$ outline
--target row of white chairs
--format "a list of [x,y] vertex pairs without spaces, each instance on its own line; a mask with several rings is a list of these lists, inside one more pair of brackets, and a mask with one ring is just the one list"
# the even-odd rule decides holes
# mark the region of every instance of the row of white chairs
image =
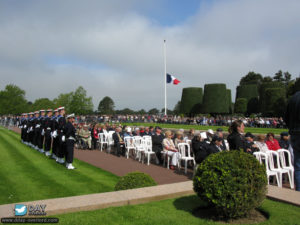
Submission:
[[146,135],[142,137],[140,136],[130,136],[124,137],[125,148],[126,150],[126,156],[128,160],[130,152],[131,150],[135,156],[135,158],[144,163],[145,156],[147,159],[147,163],[149,166],[150,162],[151,155],[155,155],[155,152],[152,151],[152,137],[147,135]]
[[278,187],[282,187],[283,175],[283,174],[287,174],[288,176],[289,181],[291,189],[295,188],[294,187],[294,168],[292,164],[291,155],[289,151],[285,149],[280,149],[276,151],[273,151],[270,150],[265,153],[263,152],[255,152],[254,155],[260,163],[265,165],[267,175],[268,179],[268,185],[269,183],[269,177],[271,176],[275,176],[277,183]]

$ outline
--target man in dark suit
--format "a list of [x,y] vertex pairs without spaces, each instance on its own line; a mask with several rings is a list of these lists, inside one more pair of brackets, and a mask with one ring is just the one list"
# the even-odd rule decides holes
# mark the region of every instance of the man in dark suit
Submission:
[[219,137],[215,135],[215,136],[212,137],[212,140],[210,145],[208,149],[206,157],[210,155],[211,154],[217,153],[222,151],[221,144],[222,146],[222,138]]
[[164,138],[165,138],[163,134],[162,133],[161,134],[162,130],[158,125],[155,129],[155,133],[156,134],[152,135],[152,148],[155,153],[158,160],[161,165],[163,162],[162,158],[161,157],[161,152],[163,151],[163,147],[162,143]]
[[122,153],[123,155],[124,153],[124,141],[123,136],[121,132],[122,128],[121,127],[117,127],[115,131],[115,133],[113,133],[114,147],[115,147],[117,151],[116,153],[118,157],[120,157]]
[[246,142],[245,143],[245,147],[244,151],[252,154],[255,152],[259,151],[258,145],[257,147],[254,143],[254,137],[255,137],[252,133],[248,132],[245,135]]
[[279,135],[281,135],[281,137],[279,141],[279,144],[282,149],[289,149],[290,142],[289,141],[289,136],[288,132],[283,132]]
[[226,146],[223,133],[223,129],[222,128],[218,128],[216,134],[218,137],[222,138],[222,142],[221,146],[220,146],[222,150],[226,150],[227,149]]

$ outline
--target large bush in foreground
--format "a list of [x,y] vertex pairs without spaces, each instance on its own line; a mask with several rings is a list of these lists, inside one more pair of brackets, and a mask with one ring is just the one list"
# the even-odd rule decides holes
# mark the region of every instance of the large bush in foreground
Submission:
[[144,187],[153,186],[157,185],[157,184],[153,179],[152,177],[147,174],[140,172],[131,172],[120,178],[120,179],[116,185],[115,188],[116,191],[121,190],[131,189]]
[[200,165],[197,170],[193,180],[194,190],[200,198],[214,208],[219,216],[227,219],[232,218],[245,217],[253,209],[260,206],[265,197],[266,193],[267,178],[264,166],[260,164],[252,155],[237,150],[235,151],[226,151],[211,155],[204,160]]

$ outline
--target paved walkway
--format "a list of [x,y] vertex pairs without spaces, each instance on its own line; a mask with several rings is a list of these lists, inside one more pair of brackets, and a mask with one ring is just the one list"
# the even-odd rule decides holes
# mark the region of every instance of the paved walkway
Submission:
[[[174,198],[194,194],[192,181],[186,181],[188,182],[183,182],[136,189],[96,194],[92,194],[72,197],[60,198],[36,201],[19,203],[18,204],[32,205],[41,204],[46,204],[46,210],[47,215],[52,215],[68,213],[80,211],[86,211],[118,206],[139,204],[171,198]],[[285,202],[300,206],[300,193],[292,190],[279,188],[274,186],[268,186],[268,198],[269,198]],[[13,217],[15,204],[8,204],[4,205],[0,205],[0,218],[5,217]]]
[[96,150],[75,150],[75,158],[79,159],[95,166],[103,169],[119,176],[123,176],[130,172],[138,171],[143,172],[148,174],[159,184],[166,184],[179,182],[191,180],[193,174],[193,170],[188,170],[187,174],[184,173],[184,168],[181,168],[181,170],[170,170],[160,165],[153,164],[155,160],[148,166],[146,163],[146,159],[144,164],[135,160],[131,158],[127,159],[124,157],[118,157],[112,154],[109,154],[104,151]]

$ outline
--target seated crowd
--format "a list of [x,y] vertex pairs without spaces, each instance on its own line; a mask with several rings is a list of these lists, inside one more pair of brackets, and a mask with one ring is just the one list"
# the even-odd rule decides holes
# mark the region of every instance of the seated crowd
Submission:
[[191,153],[195,160],[196,164],[201,163],[205,158],[211,154],[217,153],[222,151],[242,149],[247,153],[252,154],[259,151],[264,152],[271,150],[275,151],[279,149],[289,149],[289,136],[287,132],[282,132],[280,140],[278,142],[273,133],[268,133],[266,136],[261,134],[256,137],[248,131],[244,136],[244,124],[242,120],[238,120],[233,122],[229,129],[229,135],[225,138],[222,128],[218,128],[216,132],[210,129],[205,132],[197,132],[193,129],[190,129],[186,134],[182,128],[174,133],[168,129],[163,135],[162,130],[159,126],[155,127],[137,127],[133,128],[125,125],[123,127],[115,125],[103,124],[91,124],[89,125],[79,124],[77,128],[77,133],[78,143],[83,143],[77,146],[80,147],[85,146],[86,149],[98,149],[100,133],[106,134],[112,132],[113,145],[115,148],[115,154],[119,157],[126,154],[125,143],[125,137],[144,136],[151,136],[152,144],[152,150],[155,154],[157,164],[162,164],[168,155],[170,159],[170,169],[175,169],[181,156],[178,145],[181,143],[188,143],[191,147]]

